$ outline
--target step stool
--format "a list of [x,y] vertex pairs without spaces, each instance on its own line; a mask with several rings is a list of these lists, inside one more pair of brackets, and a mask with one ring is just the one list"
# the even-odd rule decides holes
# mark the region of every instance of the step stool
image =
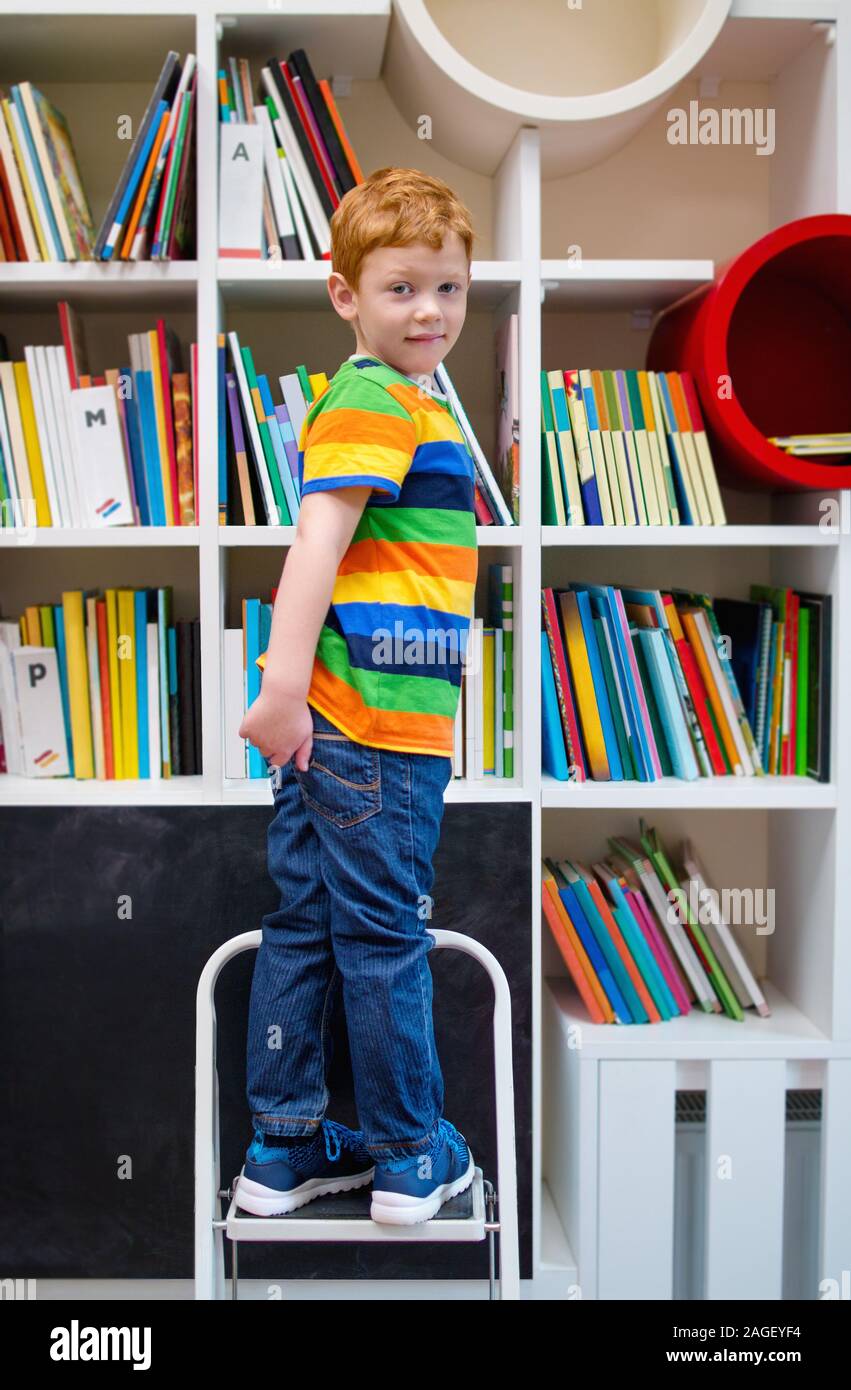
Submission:
[[[370,1216],[371,1188],[328,1195],[283,1216],[261,1217],[240,1210],[235,1201],[237,1177],[226,1190],[220,1187],[220,1129],[214,992],[221,968],[238,953],[261,946],[262,930],[250,931],[224,942],[208,960],[199,979],[196,1004],[195,1254],[195,1300],[223,1300],[225,1296],[224,1234],[233,1242],[231,1298],[238,1298],[238,1241],[463,1242],[489,1240],[489,1299],[496,1297],[494,1236],[499,1232],[499,1298],[519,1300],[519,1262],[510,990],[503,969],[493,954],[477,941],[461,933],[428,928],[438,949],[452,948],[474,957],[489,973],[494,989],[494,1063],[500,1220],[493,1219],[498,1194],[476,1166],[472,1186],[442,1206],[433,1219],[408,1228],[373,1222]],[[228,1201],[226,1217],[222,1218],[222,1198]]]

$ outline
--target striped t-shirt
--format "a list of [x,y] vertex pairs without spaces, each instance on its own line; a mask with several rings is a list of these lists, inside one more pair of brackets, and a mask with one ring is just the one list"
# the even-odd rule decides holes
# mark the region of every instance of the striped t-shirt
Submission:
[[299,485],[302,498],[314,491],[372,483],[373,488],[338,570],[329,608],[319,636],[307,700],[354,741],[395,751],[452,755],[463,659],[473,610],[478,561],[472,456],[446,397],[423,391],[416,381],[374,357],[356,353],[346,360],[307,412],[299,438]]

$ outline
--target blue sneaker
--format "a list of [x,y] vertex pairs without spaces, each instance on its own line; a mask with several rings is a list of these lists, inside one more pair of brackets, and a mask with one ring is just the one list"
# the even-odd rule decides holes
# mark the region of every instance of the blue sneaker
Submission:
[[431,1219],[445,1202],[467,1189],[472,1183],[475,1170],[474,1159],[463,1137],[448,1120],[441,1118],[435,1144],[430,1155],[422,1154],[413,1159],[376,1159],[371,1208],[371,1219],[382,1224],[411,1225]]
[[236,1202],[241,1209],[256,1215],[269,1216],[287,1214],[318,1197],[365,1186],[371,1181],[374,1171],[374,1161],[364,1146],[360,1131],[354,1131],[339,1123],[324,1118],[311,1143],[285,1147],[265,1146],[262,1131],[256,1130],[237,1183]]

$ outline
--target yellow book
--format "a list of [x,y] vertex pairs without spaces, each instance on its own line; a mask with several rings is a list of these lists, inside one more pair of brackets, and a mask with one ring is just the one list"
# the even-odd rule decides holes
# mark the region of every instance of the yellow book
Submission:
[[117,603],[117,590],[107,588],[105,592],[106,605],[108,658],[112,736],[115,779],[122,779],[127,775],[124,770],[121,710],[121,688],[119,674],[118,647],[118,635],[119,629]]
[[313,392],[313,399],[316,400],[319,395],[323,393],[329,384],[329,380],[326,373],[322,372],[308,375],[308,379]]
[[27,366],[26,361],[15,361],[14,370],[22,426],[36,507],[37,522],[39,526],[49,526],[53,525],[39,440]]
[[70,717],[75,778],[81,779],[94,778],[93,746],[90,715],[88,663],[83,612],[82,591],[62,591],[62,599]]
[[485,773],[495,773],[495,642],[494,629],[483,629],[482,663],[484,708],[483,709],[483,769]]
[[43,645],[41,638],[41,623],[39,607],[35,605],[26,606],[24,616],[26,637],[25,644],[37,646]]
[[49,250],[32,191],[15,125],[11,113],[12,101],[8,97],[2,101],[2,105],[22,187],[27,201],[31,221],[35,235],[38,241],[41,258],[45,261],[55,260],[55,256]]
[[121,697],[121,722],[124,774],[125,778],[139,778],[137,697],[137,668],[134,599],[134,592],[130,589],[118,589],[117,597],[119,632],[118,657]]
[[156,330],[149,330],[147,336],[150,349],[152,379],[158,443],[166,519],[166,525],[177,525],[174,510],[174,502],[171,485],[168,444],[166,434],[166,420],[162,395],[161,369],[158,336]]
[[610,772],[605,744],[576,595],[574,591],[564,591],[557,595],[570,673],[573,680],[579,715],[592,777],[596,780],[610,780]]

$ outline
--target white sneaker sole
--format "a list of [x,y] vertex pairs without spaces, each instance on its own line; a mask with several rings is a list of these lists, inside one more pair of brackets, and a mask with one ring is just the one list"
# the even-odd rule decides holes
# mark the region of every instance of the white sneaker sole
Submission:
[[238,1207],[254,1215],[269,1216],[286,1214],[321,1196],[359,1188],[367,1185],[372,1181],[375,1171],[373,1167],[361,1174],[349,1175],[334,1179],[324,1178],[309,1179],[298,1187],[284,1193],[268,1187],[245,1177],[242,1171],[239,1176],[235,1196]]
[[406,1194],[380,1190],[373,1193],[370,1213],[372,1220],[380,1224],[411,1225],[426,1221],[432,1218],[444,1203],[467,1189],[472,1183],[475,1171],[475,1163],[471,1151],[468,1170],[452,1183],[442,1185],[426,1198],[419,1198]]

